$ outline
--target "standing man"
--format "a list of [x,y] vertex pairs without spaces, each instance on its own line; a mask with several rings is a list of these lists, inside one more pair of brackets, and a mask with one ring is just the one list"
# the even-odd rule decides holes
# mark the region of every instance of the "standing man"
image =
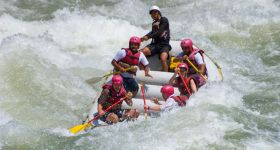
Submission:
[[136,75],[137,67],[137,66],[143,68],[145,72],[145,76],[152,77],[149,73],[149,69],[148,65],[149,63],[147,59],[143,53],[137,50],[140,48],[141,41],[140,37],[132,36],[129,41],[129,48],[124,48],[119,51],[113,59],[111,63],[114,66],[115,70],[122,72],[120,75],[123,77],[124,82],[124,86],[127,92],[132,92],[132,93],[134,97],[137,93],[139,89],[138,84],[135,79],[134,76]]
[[171,47],[169,43],[170,39],[170,35],[169,22],[167,18],[162,16],[161,12],[158,6],[152,6],[149,12],[153,20],[152,27],[152,31],[151,31],[140,39],[143,41],[146,41],[150,39],[152,39],[152,40],[151,44],[148,45],[142,49],[142,51],[145,55],[146,56],[152,56],[156,54],[159,54],[159,57],[161,61],[162,67],[162,71],[168,71],[168,67],[167,60],[169,57],[169,52],[171,49]]

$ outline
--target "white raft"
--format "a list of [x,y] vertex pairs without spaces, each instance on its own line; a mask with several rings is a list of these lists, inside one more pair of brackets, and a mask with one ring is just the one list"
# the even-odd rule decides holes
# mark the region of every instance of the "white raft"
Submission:
[[[160,90],[162,85],[168,83],[169,80],[173,74],[172,72],[150,71],[150,73],[153,77],[154,78],[146,77],[144,75],[144,71],[138,71],[136,75],[136,79],[139,83],[142,82],[145,84],[145,92],[146,102],[148,106],[155,105],[155,104],[149,100],[152,97],[156,97],[161,98],[161,95]],[[204,54],[204,58],[206,65],[208,73],[208,78],[207,82],[219,81],[223,81],[221,76],[218,72],[217,66],[205,55]],[[135,108],[142,112],[144,111],[143,107],[144,103],[141,92],[141,88],[139,85],[139,89],[138,93],[134,99],[133,97],[133,106],[131,107],[127,106],[125,102],[123,102],[123,108]],[[149,58],[148,58],[150,65],[151,70],[159,70],[161,69],[161,65],[160,60],[159,60],[157,55],[154,56]],[[171,56],[176,56],[181,50],[179,41],[172,41],[171,43],[172,47],[172,51],[170,53]],[[98,95],[95,100],[89,112],[89,116],[97,112],[97,98],[100,96]],[[175,88],[175,94],[179,94],[179,92],[177,88]],[[111,80],[111,77],[107,78]],[[204,52],[207,53],[207,51]]]

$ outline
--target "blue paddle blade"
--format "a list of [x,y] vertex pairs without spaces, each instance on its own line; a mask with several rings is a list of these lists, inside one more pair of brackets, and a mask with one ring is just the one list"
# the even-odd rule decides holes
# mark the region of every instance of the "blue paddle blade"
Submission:
[[[98,120],[100,119],[96,119],[91,123],[95,126],[98,126],[99,124]],[[98,112],[97,112],[93,114],[95,118],[98,114]]]

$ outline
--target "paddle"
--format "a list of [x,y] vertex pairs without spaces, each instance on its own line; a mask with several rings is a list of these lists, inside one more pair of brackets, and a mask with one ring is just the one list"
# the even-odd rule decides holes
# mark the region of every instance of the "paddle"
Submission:
[[[223,76],[221,68],[215,60],[207,54],[205,53],[204,53],[214,64],[217,68],[218,72],[222,79],[223,82],[224,77]],[[196,45],[194,46],[198,48]],[[200,48],[199,47],[199,49],[200,49]]]
[[[100,117],[102,116],[98,114],[98,115],[94,117],[94,118],[83,124],[78,125],[71,128],[68,130],[73,134],[75,134],[89,127],[91,122],[99,118]],[[126,96],[122,98],[118,101],[109,107],[104,111],[105,113],[109,111],[111,109],[116,105],[121,102],[128,97]]]
[[190,58],[186,58],[187,61],[195,70],[206,82],[207,78],[206,80],[205,76],[203,76],[197,68],[189,59]]
[[224,78],[222,72],[221,68],[215,60],[208,55],[209,54],[204,53],[214,64],[217,68],[218,72],[222,79],[222,82]]
[[[85,81],[89,84],[94,84],[100,81],[104,78],[109,77],[111,75],[120,74],[121,72],[122,71],[119,71],[115,72],[111,72],[102,76],[103,77],[93,77]],[[125,71],[128,71],[134,68],[132,67],[128,67],[130,68],[126,68]]]
[[144,92],[145,94],[144,88],[144,84],[145,83],[141,82],[141,91],[144,103],[144,109],[145,119],[147,119],[147,115],[146,102],[146,98]]
[[191,95],[192,95],[189,88],[188,87],[185,81],[185,80],[182,75],[179,69],[178,73],[184,85],[187,90],[187,91],[191,97]]

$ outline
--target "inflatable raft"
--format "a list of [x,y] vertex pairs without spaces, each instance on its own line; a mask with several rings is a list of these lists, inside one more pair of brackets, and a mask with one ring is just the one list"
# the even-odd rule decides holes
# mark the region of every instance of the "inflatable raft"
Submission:
[[[136,76],[136,80],[140,83],[144,83],[145,94],[146,100],[146,104],[150,106],[155,104],[149,100],[152,97],[157,97],[162,100],[163,100],[161,96],[160,90],[162,85],[168,83],[169,79],[173,76],[173,72],[165,72],[157,71],[161,69],[161,65],[160,60],[159,61],[157,54],[156,56],[150,57],[148,59],[150,63],[150,67],[151,69],[150,73],[153,77],[154,78],[146,77],[145,78],[144,71],[141,70],[137,72]],[[212,61],[209,57],[205,55],[204,57],[208,73],[208,77],[207,82],[220,81],[224,80],[223,79],[222,74],[219,74],[219,66]],[[124,101],[122,107],[125,108],[135,108],[142,112],[144,111],[144,102],[142,96],[140,85],[139,84],[139,89],[138,93],[133,99],[133,106],[130,107],[126,105]],[[180,44],[179,41],[174,41],[172,42],[171,43],[172,47],[172,51],[170,53],[171,56],[175,56],[179,53],[181,52]],[[93,104],[89,113],[90,119],[97,111],[97,100],[99,96],[100,95],[98,95],[93,103]],[[179,92],[177,88],[175,88],[175,94],[179,94]],[[111,76],[109,76],[107,81],[106,82],[111,79]],[[207,53],[207,51],[204,52]],[[162,101],[159,102],[162,103]]]

